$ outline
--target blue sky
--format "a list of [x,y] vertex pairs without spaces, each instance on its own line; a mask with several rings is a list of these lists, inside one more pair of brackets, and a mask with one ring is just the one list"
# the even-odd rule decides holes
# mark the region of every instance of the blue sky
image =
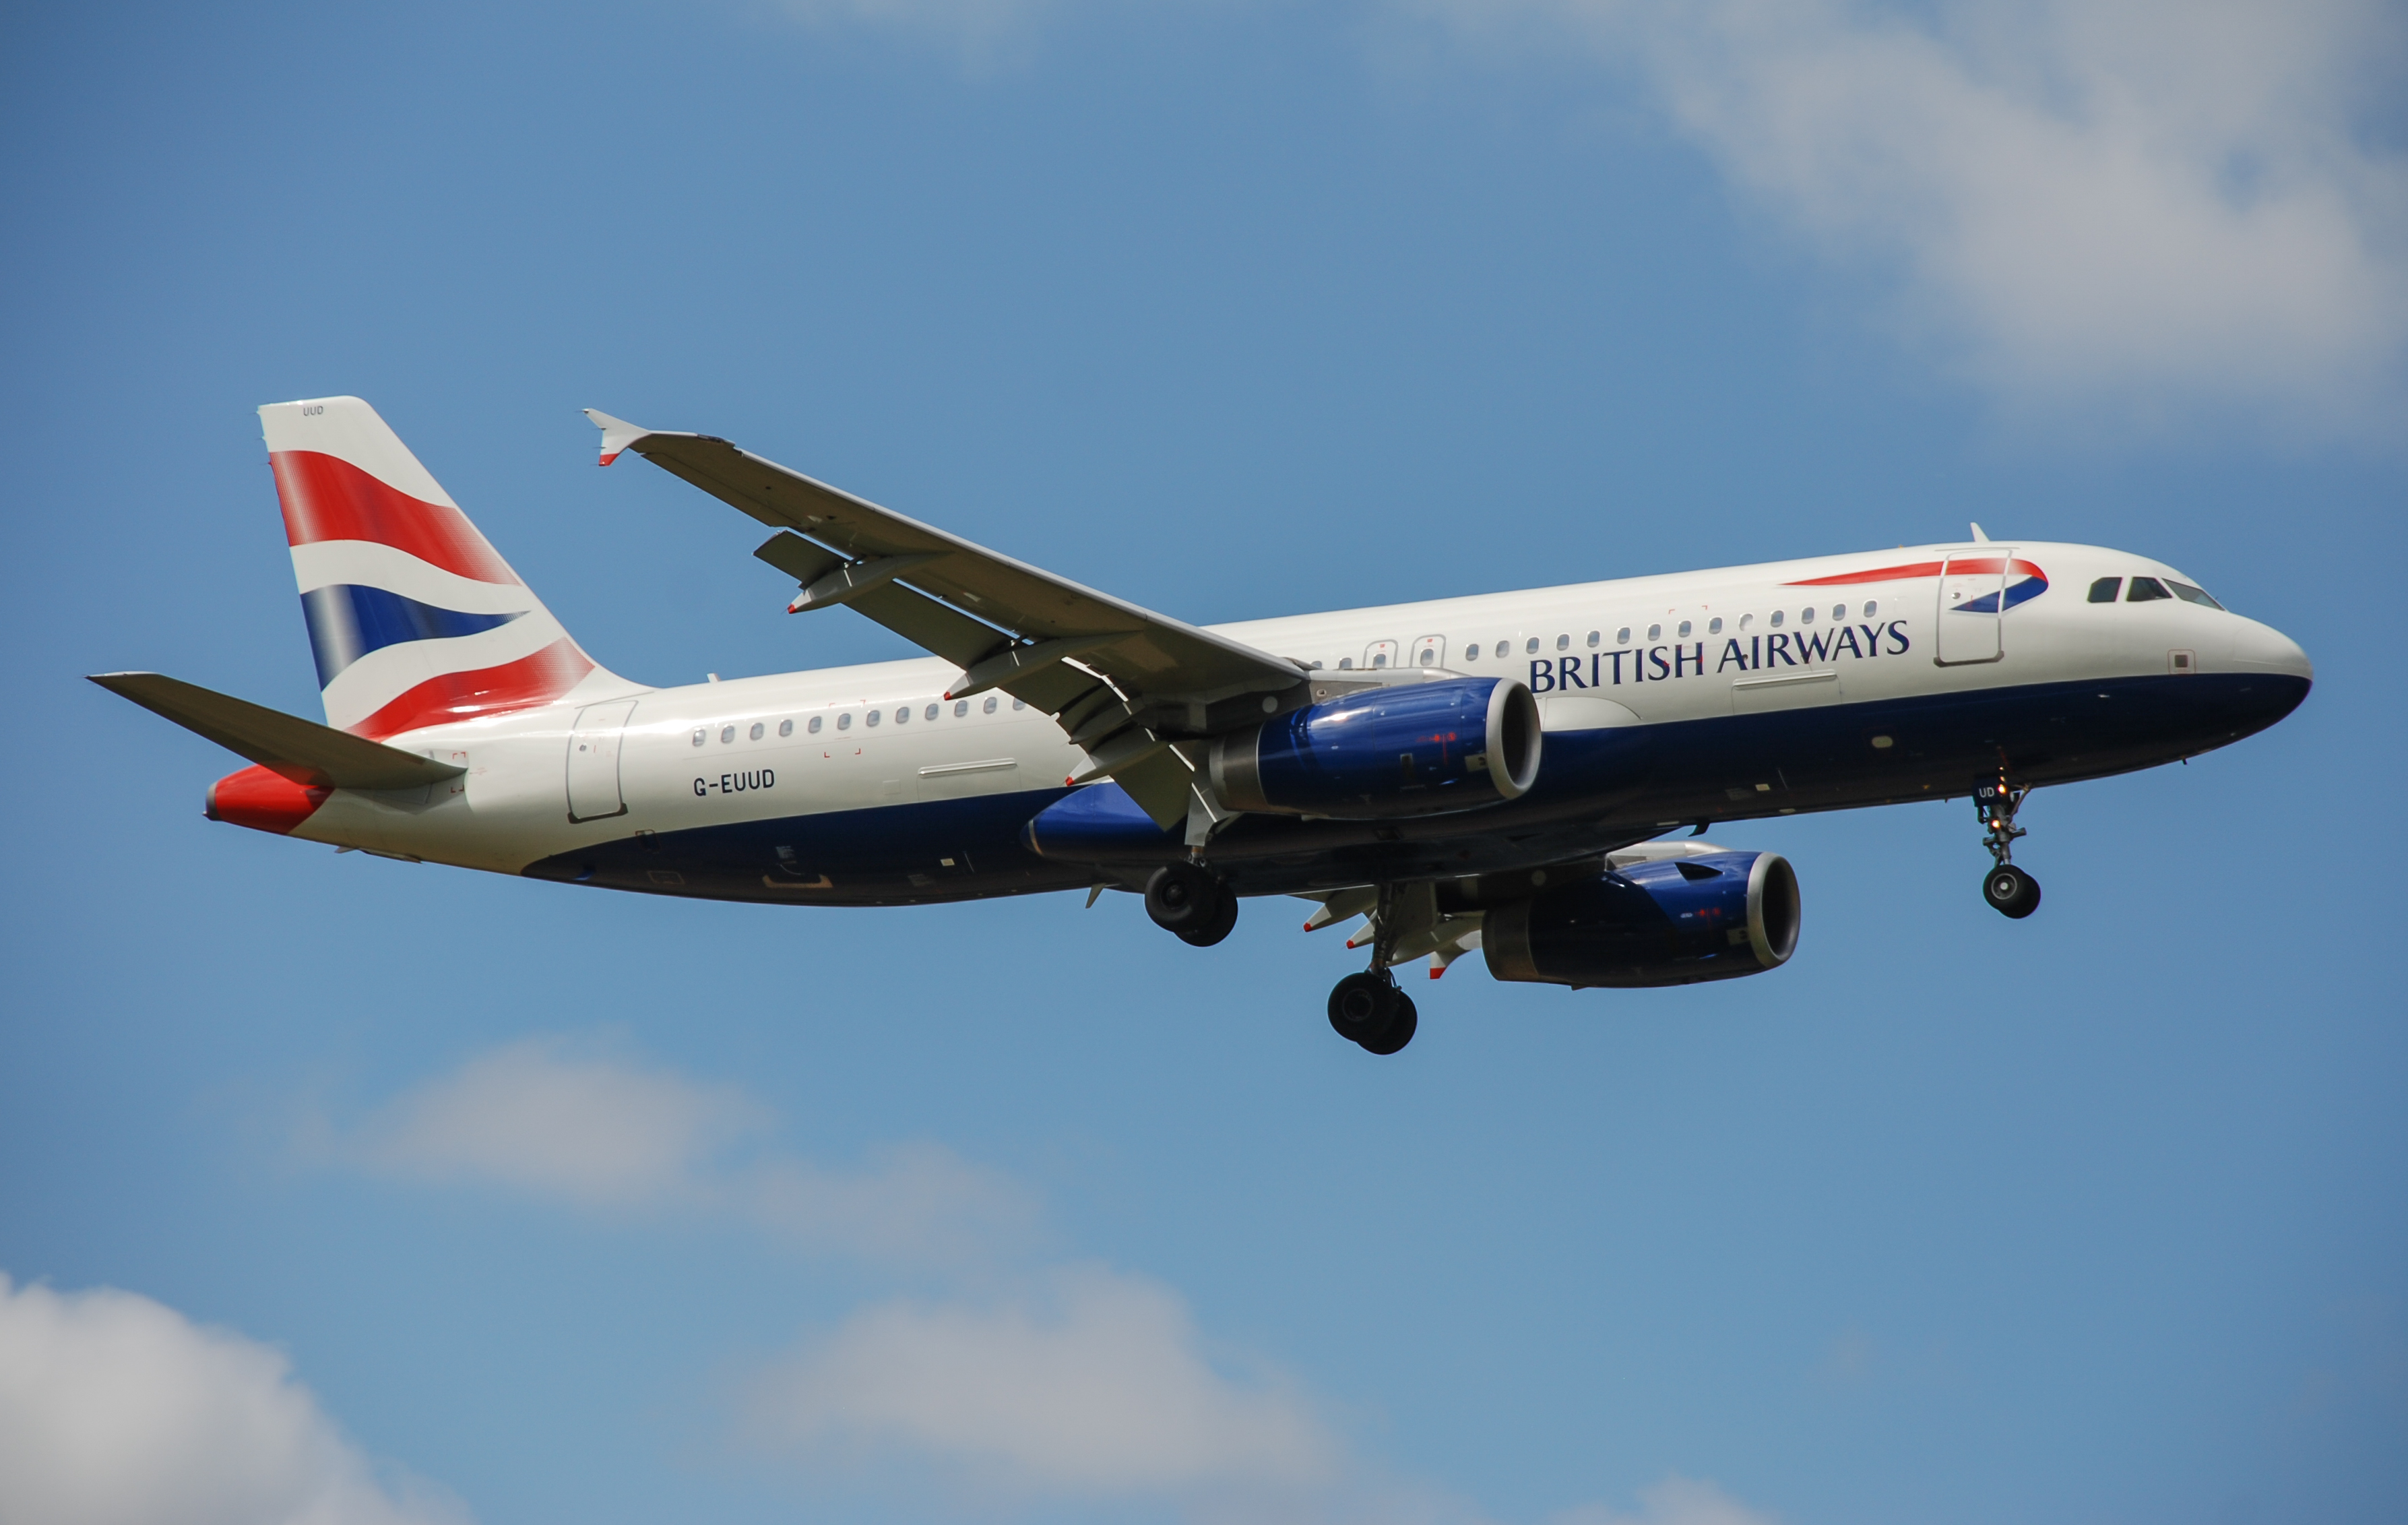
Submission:
[[[2408,1045],[2398,992],[2401,710],[2390,568],[2408,551],[2408,195],[2399,16],[2374,6],[1650,7],[838,0],[781,6],[60,7],[13,16],[0,67],[7,606],[14,870],[0,891],[0,1517],[36,1520],[1484,1519],[1521,1525],[2395,1519],[2408,1481]],[[580,407],[717,434],[1017,555],[1189,619],[1228,619],[1992,533],[2111,543],[2166,559],[2309,649],[2319,686],[2278,729],[2188,766],[2045,793],[2025,813],[2046,906],[2012,925],[1977,903],[1978,830],[1962,803],[1718,829],[1797,863],[1808,907],[1801,955],[1768,977],[1687,991],[1574,993],[1491,984],[1472,960],[1428,993],[1413,1047],[1377,1063],[1327,1032],[1322,995],[1353,958],[1265,903],[1209,954],[1159,935],[1126,897],[822,914],[673,903],[375,860],[203,823],[199,793],[232,759],[81,682],[82,672],[150,667],[307,714],[314,683],[252,408],[344,391],[369,397],[599,660],[658,683],[905,655],[867,621],[789,618],[751,523],[636,461],[598,473]]]

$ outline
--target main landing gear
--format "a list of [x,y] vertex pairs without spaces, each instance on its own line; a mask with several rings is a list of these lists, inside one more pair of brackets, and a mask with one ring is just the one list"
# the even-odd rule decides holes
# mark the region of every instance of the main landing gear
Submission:
[[1327,1014],[1333,1030],[1374,1055],[1394,1055],[1410,1043],[1417,1029],[1417,1013],[1413,1001],[1397,985],[1388,966],[1395,945],[1394,900],[1398,886],[1380,885],[1371,968],[1339,980],[1328,998]]
[[1992,908],[2014,920],[2028,916],[2038,908],[2042,896],[2038,881],[2011,862],[2012,842],[2028,833],[2013,823],[2031,785],[2012,786],[2002,767],[1997,779],[1975,785],[1974,800],[1985,828],[1984,844],[1994,858],[1994,867],[1985,874],[1983,897]]
[[1391,1056],[1409,1044],[1417,1030],[1417,1013],[1413,1001],[1398,986],[1385,969],[1351,974],[1339,981],[1329,996],[1327,1011],[1330,1024],[1338,1033],[1375,1055]]
[[1223,882],[1197,864],[1181,860],[1157,869],[1148,881],[1144,897],[1147,913],[1155,924],[1194,946],[1211,946],[1226,939],[1238,921],[1239,899]]

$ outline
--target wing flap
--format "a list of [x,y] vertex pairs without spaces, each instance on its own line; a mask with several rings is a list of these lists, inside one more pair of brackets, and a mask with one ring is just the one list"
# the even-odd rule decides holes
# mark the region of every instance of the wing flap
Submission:
[[419,787],[457,776],[465,770],[156,673],[129,672],[91,675],[90,681],[298,784],[370,790]]

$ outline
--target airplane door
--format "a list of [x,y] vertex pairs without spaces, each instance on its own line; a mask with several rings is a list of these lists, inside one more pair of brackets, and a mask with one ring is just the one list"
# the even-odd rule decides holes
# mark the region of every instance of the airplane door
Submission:
[[626,809],[621,791],[620,760],[624,728],[638,703],[633,699],[590,705],[580,711],[568,741],[566,770],[569,819],[581,822],[624,814]]
[[1995,662],[2001,659],[2005,591],[2014,554],[2011,548],[1985,545],[1979,552],[1953,554],[1942,565],[1935,621],[1935,665],[1945,666]]
[[1411,647],[1412,665],[1422,668],[1444,668],[1446,664],[1446,638],[1440,635],[1420,637]]

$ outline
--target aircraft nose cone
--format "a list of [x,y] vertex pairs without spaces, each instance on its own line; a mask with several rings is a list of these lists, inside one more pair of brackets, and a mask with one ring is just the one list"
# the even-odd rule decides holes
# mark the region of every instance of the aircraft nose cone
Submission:
[[2305,682],[2314,682],[2313,663],[2301,647],[2282,632],[2255,622],[2249,622],[2247,628],[2236,644],[2232,655],[2238,666],[2296,678]]

